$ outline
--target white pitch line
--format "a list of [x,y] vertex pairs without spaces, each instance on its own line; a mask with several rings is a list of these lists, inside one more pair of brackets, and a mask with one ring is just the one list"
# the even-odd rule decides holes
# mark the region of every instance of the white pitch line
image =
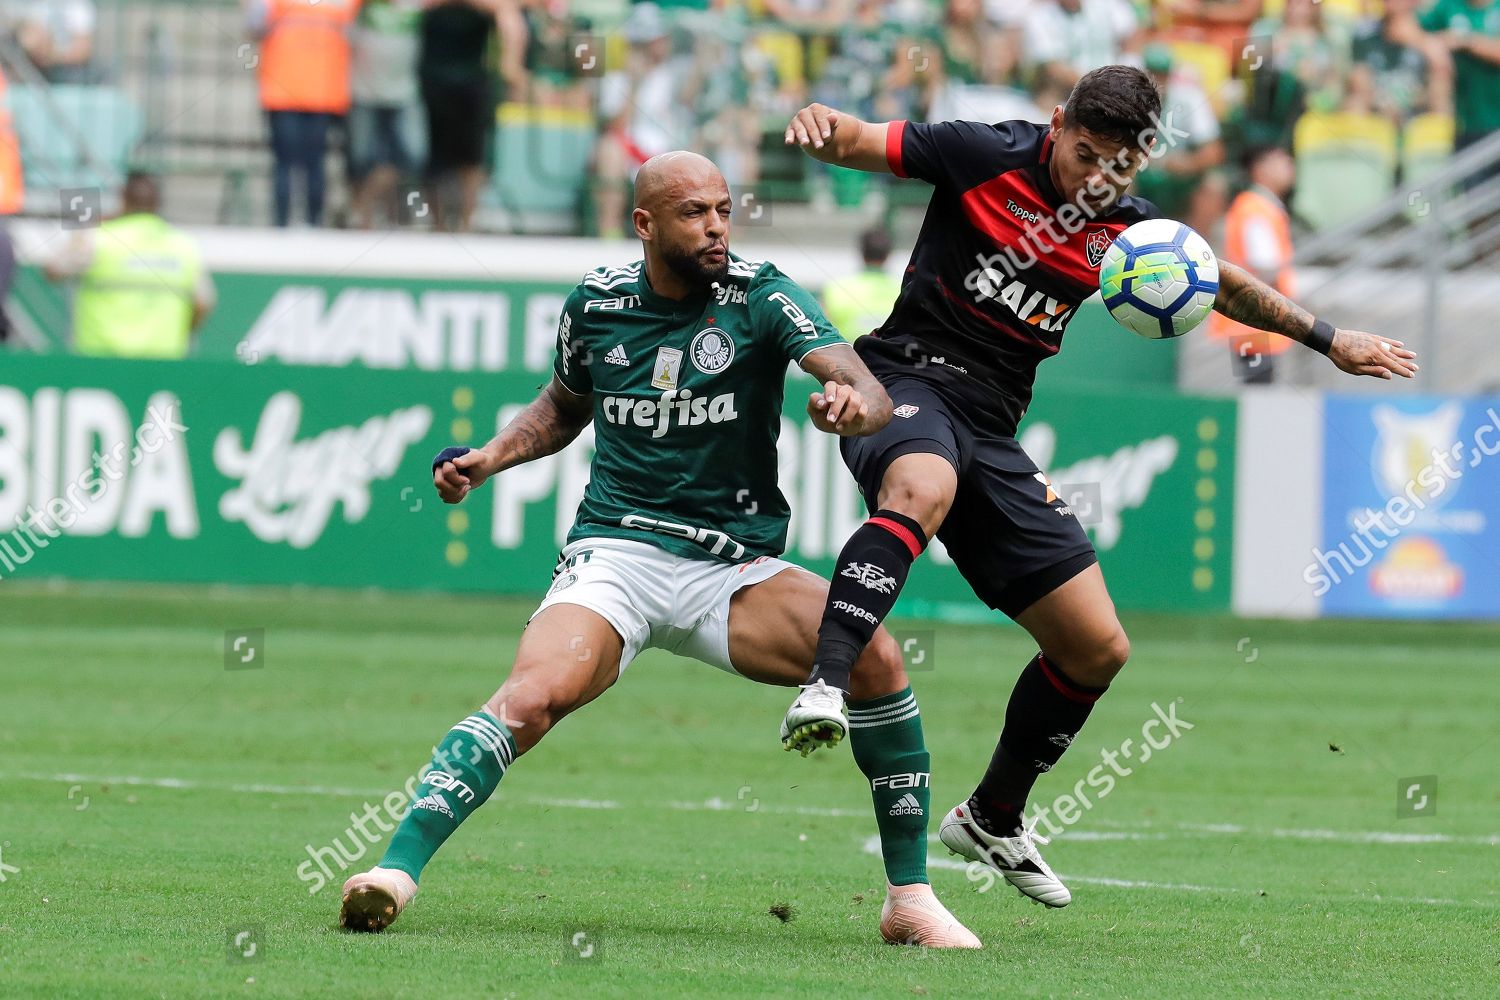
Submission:
[[[1200,885],[1092,877],[1058,873],[1058,877],[1070,883],[1092,884],[1120,888],[1132,888],[1176,891],[1213,892],[1239,894],[1248,890]],[[929,856],[927,863],[929,867],[966,871],[971,863],[947,857]],[[871,852],[869,843],[865,852],[880,856],[878,836]]]
[[[295,786],[255,783],[217,783],[175,778],[122,775],[107,776],[78,774],[0,773],[0,780],[20,780],[74,784],[100,784],[185,790],[221,791],[240,794],[305,795],[378,799],[401,789],[385,789],[322,785]],[[841,818],[870,816],[870,811],[806,806],[782,806],[762,804],[756,799],[749,801],[714,798],[698,801],[669,801],[652,804],[676,811],[703,812],[762,812],[780,815],[800,815]],[[631,804],[611,800],[518,796],[505,800],[513,803],[546,807],[600,810],[616,810],[630,808]]]
[[[1210,892],[1241,895],[1258,894],[1260,890],[1227,887],[1086,876],[1058,873],[1058,877],[1069,883],[1097,885],[1106,887],[1165,891]],[[1491,909],[1490,904],[1477,900],[1473,901],[1428,897],[1400,897],[1377,894],[1367,895],[1344,893],[1319,898],[1324,900],[1359,901],[1429,905],[1463,905]],[[969,862],[953,857],[928,855],[928,867],[968,872],[978,862]],[[879,836],[872,836],[865,841],[863,848],[865,853],[878,857],[881,853]],[[929,842],[937,841],[936,835],[929,834]]]
[[319,785],[294,786],[253,783],[216,783],[166,777],[84,775],[73,773],[50,774],[26,773],[2,773],[0,780],[24,780],[76,784],[83,783],[164,788],[169,789],[222,791],[243,794],[255,794],[372,797],[383,798],[390,790]]
[[[1470,836],[1441,834],[1279,828],[1259,830],[1235,824],[1204,824],[1180,823],[1164,829],[1148,824],[1134,828],[1100,831],[1066,831],[1058,835],[1058,840],[1095,841],[1158,841],[1205,835],[1307,840],[1357,844],[1411,845],[1442,844],[1477,846],[1500,846],[1500,835]],[[76,784],[109,784],[184,790],[219,791],[240,794],[304,795],[377,799],[399,790],[328,785],[292,785],[249,783],[218,783],[168,777],[83,775],[79,773],[0,773],[0,779]],[[784,806],[715,797],[700,801],[670,801],[655,804],[678,812],[762,812],[778,815],[798,815],[841,818],[870,818],[869,810],[803,806]],[[601,810],[624,810],[634,804],[608,800],[518,796],[503,800],[520,805]]]
[[[1342,831],[1326,829],[1300,829],[1278,828],[1259,830],[1236,824],[1203,824],[1181,823],[1172,825],[1171,830],[1180,834],[1191,834],[1266,837],[1284,839],[1315,840],[1363,844],[1455,844],[1481,846],[1500,846],[1500,834],[1469,836],[1428,833],[1400,833],[1384,831]],[[1077,833],[1067,832],[1059,837],[1080,837]],[[1151,830],[1147,825],[1139,830]]]

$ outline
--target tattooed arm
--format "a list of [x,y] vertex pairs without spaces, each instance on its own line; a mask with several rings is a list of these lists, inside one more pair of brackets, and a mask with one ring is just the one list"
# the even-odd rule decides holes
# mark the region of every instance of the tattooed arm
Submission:
[[[1281,334],[1306,346],[1313,337],[1314,318],[1310,313],[1244,269],[1226,261],[1220,260],[1220,283],[1214,308],[1222,314],[1245,325]],[[1335,329],[1328,355],[1335,365],[1347,373],[1389,379],[1394,374],[1409,378],[1418,371],[1414,352],[1404,347],[1401,341],[1352,330]]]
[[567,389],[555,378],[485,446],[462,455],[434,470],[434,483],[445,503],[458,503],[473,489],[501,471],[558,452],[572,442],[591,420],[593,413],[592,394],[578,395]]
[[817,349],[804,356],[801,362],[803,369],[823,383],[823,390],[811,394],[807,410],[810,418],[820,430],[842,436],[859,436],[872,434],[883,428],[892,418],[892,404],[884,388],[847,343]]

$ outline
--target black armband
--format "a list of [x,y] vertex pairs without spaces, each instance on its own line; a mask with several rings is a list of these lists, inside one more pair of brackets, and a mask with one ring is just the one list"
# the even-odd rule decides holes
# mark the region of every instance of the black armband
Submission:
[[1314,319],[1311,332],[1305,342],[1307,346],[1325,355],[1330,354],[1336,330],[1333,325],[1322,319]]

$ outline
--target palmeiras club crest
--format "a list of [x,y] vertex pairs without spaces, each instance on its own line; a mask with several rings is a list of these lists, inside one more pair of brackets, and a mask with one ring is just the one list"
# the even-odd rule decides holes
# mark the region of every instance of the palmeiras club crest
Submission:
[[1085,247],[1088,262],[1091,267],[1099,268],[1112,242],[1106,229],[1098,229],[1088,234]]

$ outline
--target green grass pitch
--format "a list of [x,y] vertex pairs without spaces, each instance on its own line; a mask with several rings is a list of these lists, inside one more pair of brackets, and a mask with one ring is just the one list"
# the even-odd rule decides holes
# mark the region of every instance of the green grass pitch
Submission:
[[[297,867],[337,838],[352,850],[350,814],[402,787],[450,724],[476,707],[502,679],[530,603],[427,596],[4,585],[0,611],[0,997],[518,997],[1494,996],[1500,988],[1500,749],[1495,626],[1267,622],[1126,615],[1134,658],[1039,795],[1050,802],[1165,707],[1193,726],[1094,803],[1047,852],[1076,895],[1069,909],[1044,912],[1002,884],[984,893],[934,845],[936,891],[986,943],[982,953],[933,953],[882,944],[876,930],[882,885],[866,791],[846,748],[802,760],[780,751],[775,733],[789,696],[659,652],[643,655],[611,693],[561,724],[433,861],[414,906],[383,936],[348,935],[334,928],[341,878],[313,894]],[[940,814],[969,791],[987,761],[1014,675],[1032,651],[1017,628],[904,624],[936,632],[928,670],[913,674],[934,758],[933,807]],[[259,668],[225,670],[225,630],[266,629]],[[1416,815],[1398,819],[1398,781],[1435,774],[1437,796]]]

